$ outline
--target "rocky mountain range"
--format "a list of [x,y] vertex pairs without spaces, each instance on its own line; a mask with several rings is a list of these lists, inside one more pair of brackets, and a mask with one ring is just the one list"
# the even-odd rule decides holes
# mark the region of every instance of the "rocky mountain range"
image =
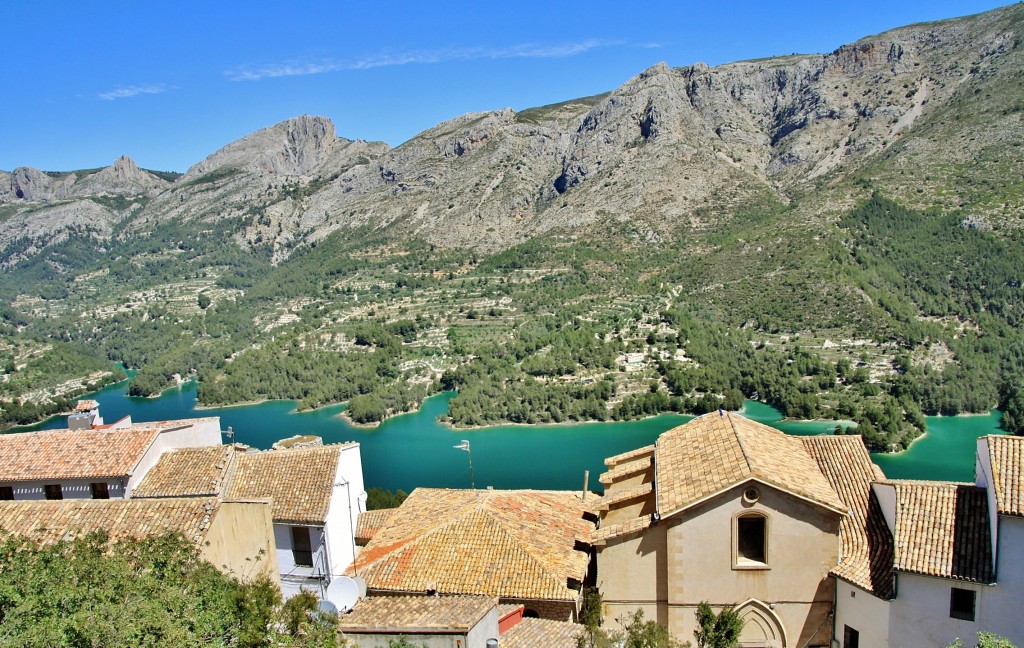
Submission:
[[964,209],[973,223],[988,227],[1018,226],[1023,205],[1024,5],[1017,4],[979,15],[905,27],[862,39],[828,54],[795,55],[709,67],[700,63],[676,69],[660,62],[606,94],[516,112],[512,108],[464,115],[433,127],[394,149],[383,143],[339,138],[330,119],[301,115],[226,145],[177,178],[140,169],[128,156],[101,170],[49,173],[26,167],[0,173],[0,256],[7,267],[74,233],[86,233],[99,239],[143,235],[160,223],[234,219],[233,238],[244,247],[267,247],[276,261],[338,229],[425,240],[441,246],[497,251],[547,232],[623,231],[646,241],[684,236],[750,206],[789,205],[797,223],[826,222],[863,195],[869,185],[910,205]]

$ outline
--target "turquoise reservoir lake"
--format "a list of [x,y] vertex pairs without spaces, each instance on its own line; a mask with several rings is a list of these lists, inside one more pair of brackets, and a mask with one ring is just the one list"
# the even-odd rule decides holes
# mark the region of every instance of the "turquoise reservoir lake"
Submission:
[[[419,411],[391,418],[374,429],[356,428],[339,416],[345,407],[338,405],[298,414],[293,401],[277,401],[223,408],[197,409],[196,386],[190,382],[152,399],[128,397],[126,381],[108,387],[90,396],[99,402],[101,415],[109,423],[129,414],[135,422],[211,416],[220,416],[222,429],[232,428],[236,441],[260,448],[269,448],[277,440],[301,433],[322,436],[325,442],[359,441],[366,485],[408,490],[420,486],[469,488],[470,482],[469,455],[452,447],[464,439],[470,441],[476,487],[559,489],[582,489],[585,469],[590,471],[590,489],[601,491],[597,478],[604,471],[603,458],[652,443],[659,434],[693,417],[668,414],[638,421],[552,425],[497,426],[471,430],[453,430],[436,420],[446,412],[454,392],[429,397]],[[1000,433],[1001,415],[995,411],[987,415],[964,417],[928,417],[928,435],[914,443],[906,453],[873,456],[888,477],[973,481],[975,438],[985,434]],[[747,401],[743,414],[791,434],[820,434],[835,429],[835,422],[782,421],[778,411],[764,404]],[[66,427],[66,417],[55,417],[41,424],[24,429],[49,429]]]

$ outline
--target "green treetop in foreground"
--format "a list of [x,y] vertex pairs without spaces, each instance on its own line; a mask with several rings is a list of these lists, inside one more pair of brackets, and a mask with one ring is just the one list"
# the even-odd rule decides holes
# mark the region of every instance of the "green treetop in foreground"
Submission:
[[207,646],[338,646],[337,632],[330,620],[314,613],[316,601],[312,596],[297,597],[282,606],[280,591],[270,579],[261,576],[246,583],[220,572],[211,564],[200,559],[197,548],[177,533],[112,545],[104,533],[95,533],[69,542],[41,545],[20,537],[0,537],[0,646],[38,647]]

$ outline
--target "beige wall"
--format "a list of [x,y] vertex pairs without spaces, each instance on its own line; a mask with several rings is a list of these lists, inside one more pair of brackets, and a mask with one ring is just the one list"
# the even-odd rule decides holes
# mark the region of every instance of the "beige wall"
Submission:
[[[638,607],[657,608],[657,616],[646,615],[666,624],[678,639],[693,641],[695,606],[703,600],[715,605],[740,604],[752,598],[767,605],[757,611],[760,616],[779,619],[785,635],[777,645],[796,646],[828,645],[831,628],[829,617],[834,595],[834,583],[827,572],[838,563],[840,515],[759,483],[760,499],[750,506],[742,498],[743,486],[738,486],[690,510],[660,521],[641,538],[609,543],[598,553],[598,582],[607,603],[607,622],[615,626],[615,618]],[[734,518],[742,512],[758,511],[768,518],[768,568],[752,570],[734,569]]]
[[238,502],[226,501],[221,503],[211,522],[201,549],[202,557],[222,570],[243,580],[247,580],[265,574],[280,586],[280,582],[270,506],[269,502]]

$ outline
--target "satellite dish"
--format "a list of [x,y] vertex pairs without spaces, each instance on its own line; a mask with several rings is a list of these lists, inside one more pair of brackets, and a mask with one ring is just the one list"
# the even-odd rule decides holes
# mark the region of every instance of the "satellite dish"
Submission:
[[338,611],[337,607],[330,601],[322,599],[318,601],[318,609],[321,613],[333,615],[337,615]]
[[354,608],[360,597],[360,590],[359,586],[355,580],[348,577],[342,576],[333,580],[327,588],[325,598],[336,607],[339,612],[347,612]]
[[367,585],[364,579],[357,575],[351,578],[354,580],[358,587],[359,597],[360,599],[365,598],[367,590]]

